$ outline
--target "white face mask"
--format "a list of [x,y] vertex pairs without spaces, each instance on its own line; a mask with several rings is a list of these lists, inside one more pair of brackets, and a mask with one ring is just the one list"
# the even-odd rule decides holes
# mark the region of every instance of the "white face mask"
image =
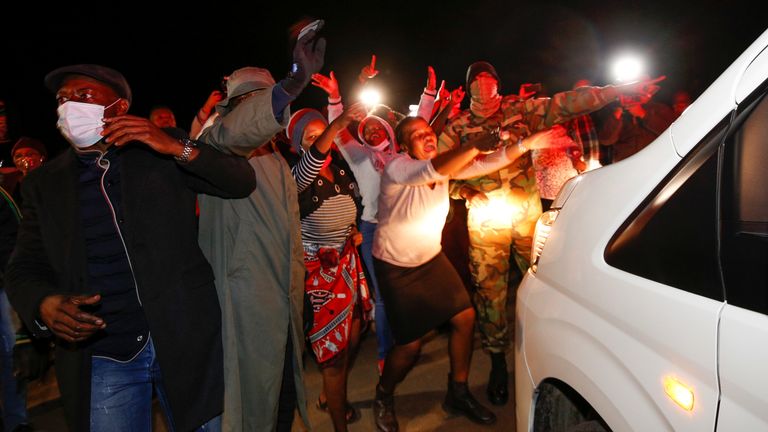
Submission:
[[57,126],[63,136],[74,146],[81,149],[89,147],[95,144],[102,139],[101,133],[103,129],[103,125],[104,111],[121,99],[118,99],[107,107],[101,105],[68,101],[59,106],[57,110],[58,116]]
[[369,147],[376,151],[382,151],[387,148],[390,144],[390,142],[388,139],[384,139],[381,143],[375,146],[366,143]]

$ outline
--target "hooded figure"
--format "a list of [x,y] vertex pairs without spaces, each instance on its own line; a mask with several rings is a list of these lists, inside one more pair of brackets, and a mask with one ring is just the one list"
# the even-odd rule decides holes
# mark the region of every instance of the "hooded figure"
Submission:
[[[380,117],[373,115],[368,115],[359,123],[358,130],[358,136],[361,142],[365,144],[366,148],[370,149],[369,156],[371,162],[378,173],[381,173],[386,163],[392,156],[398,152],[398,146],[395,139],[394,131],[390,123]],[[366,140],[366,134],[369,138]]]

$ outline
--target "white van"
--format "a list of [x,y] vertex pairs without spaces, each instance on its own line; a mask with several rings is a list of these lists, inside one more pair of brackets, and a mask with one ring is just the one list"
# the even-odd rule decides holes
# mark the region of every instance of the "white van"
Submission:
[[537,226],[532,263],[517,293],[515,368],[517,431],[723,431],[745,432],[768,431],[768,96],[768,34],[767,30],[653,143],[631,158],[575,178],[564,186],[549,212],[543,214]]

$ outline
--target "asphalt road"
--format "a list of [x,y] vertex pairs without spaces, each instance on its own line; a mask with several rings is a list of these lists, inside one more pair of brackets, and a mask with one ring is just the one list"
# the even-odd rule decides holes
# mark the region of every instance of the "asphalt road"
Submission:
[[[479,337],[476,332],[475,349],[469,383],[471,390],[478,400],[490,407],[498,417],[496,424],[489,426],[479,426],[462,417],[451,417],[442,410],[441,404],[445,394],[449,362],[447,352],[447,334],[433,331],[424,347],[418,363],[398,389],[394,398],[401,431],[509,431],[514,431],[514,408],[511,402],[503,407],[495,407],[488,404],[484,391],[490,365],[489,357],[480,349]],[[353,405],[360,410],[361,419],[348,427],[350,431],[375,431],[371,407],[377,380],[376,359],[376,342],[374,333],[368,333],[362,341],[358,355],[350,375],[348,398]],[[307,359],[306,385],[308,390],[310,423],[315,432],[333,432],[332,424],[328,414],[317,409],[314,405],[322,385],[322,378],[312,359]],[[60,404],[55,400],[35,407],[31,411],[31,419],[36,431],[56,432],[65,431]],[[162,416],[155,410],[155,431],[166,431]],[[293,431],[304,431],[297,421]],[[511,351],[508,356],[508,365],[513,365]],[[49,379],[47,385],[56,385]]]

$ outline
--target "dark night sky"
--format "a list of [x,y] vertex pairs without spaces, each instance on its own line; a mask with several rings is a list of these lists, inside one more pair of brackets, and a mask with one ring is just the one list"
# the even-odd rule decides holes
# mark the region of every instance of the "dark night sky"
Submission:
[[[46,9],[44,18],[29,10],[3,19],[19,30],[4,30],[0,45],[0,97],[6,100],[12,136],[24,135],[42,138],[54,153],[66,146],[55,129],[55,100],[41,84],[46,73],[59,66],[77,63],[100,63],[123,71],[134,91],[133,114],[144,115],[153,104],[168,104],[175,112],[180,126],[187,128],[192,117],[224,75],[246,64],[270,68],[277,81],[284,76],[290,62],[286,28],[304,14],[325,18],[328,45],[323,73],[334,70],[344,90],[351,87],[359,70],[375,52],[381,72],[375,83],[386,91],[386,104],[405,111],[408,103],[416,103],[426,79],[426,65],[434,65],[439,79],[446,79],[450,89],[464,83],[465,68],[475,60],[487,60],[495,65],[502,79],[502,94],[515,93],[522,82],[542,82],[549,94],[569,88],[578,78],[589,77],[598,85],[610,83],[607,60],[620,48],[631,48],[647,56],[650,75],[668,75],[657,98],[668,102],[676,89],[688,89],[695,98],[768,26],[767,14],[759,12],[759,2],[589,1],[548,1],[380,2],[309,3],[281,1],[269,6],[254,0],[241,3],[212,2],[204,10],[189,13],[189,4],[174,13],[155,14],[150,4],[118,2],[103,3],[76,7],[70,2],[58,10]],[[320,89],[310,88],[294,104],[294,108],[307,106],[322,107],[325,97]],[[27,8],[43,8],[40,2],[28,2]]]

